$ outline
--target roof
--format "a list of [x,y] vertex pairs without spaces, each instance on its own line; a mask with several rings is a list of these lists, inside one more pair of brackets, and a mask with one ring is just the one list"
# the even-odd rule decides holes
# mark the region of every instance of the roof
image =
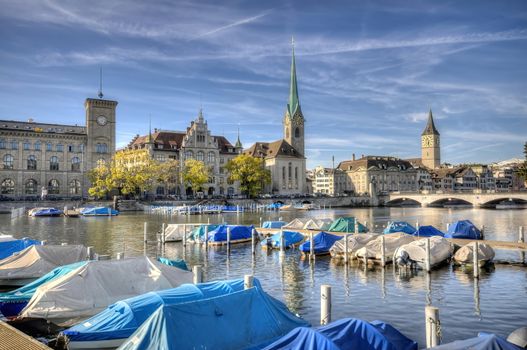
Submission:
[[456,178],[457,177],[461,177],[465,176],[468,172],[473,170],[469,167],[461,166],[457,166],[459,167],[449,168],[443,168],[433,169],[432,172],[432,176],[435,178],[443,178],[449,176]]
[[70,125],[63,124],[43,123],[39,123],[33,122],[30,118],[30,121],[24,122],[25,121],[4,120],[0,120],[0,130],[26,131],[30,131],[40,133],[72,134],[86,135],[86,126]]
[[[179,150],[181,147],[186,134],[185,132],[177,131],[156,131],[153,133],[151,133],[151,142],[156,145],[158,149],[172,149]],[[212,136],[217,142],[220,153],[233,153],[228,150],[230,149],[234,149],[234,146],[223,136]],[[145,135],[141,136],[137,135],[130,143],[126,148],[133,148],[133,146],[141,146],[148,143],[149,135]]]
[[270,143],[264,142],[257,142],[249,148],[242,153],[250,155],[254,157],[269,158],[274,158],[278,156],[300,158],[304,158],[296,149],[285,140],[281,139]]
[[294,50],[293,46],[292,57],[291,70],[290,83],[290,87],[289,98],[287,107],[288,111],[290,117],[293,117],[298,110],[301,115],[298,93],[296,73],[296,68]]
[[434,124],[433,117],[431,109],[429,111],[428,120],[427,124],[422,134],[423,135],[440,135]]
[[380,169],[388,169],[392,167],[398,168],[402,170],[413,169],[412,165],[409,161],[401,159],[395,157],[381,156],[367,156],[361,158],[357,160],[347,160],[340,163],[337,168],[346,171],[355,170],[360,168],[367,169],[372,167],[376,167]]

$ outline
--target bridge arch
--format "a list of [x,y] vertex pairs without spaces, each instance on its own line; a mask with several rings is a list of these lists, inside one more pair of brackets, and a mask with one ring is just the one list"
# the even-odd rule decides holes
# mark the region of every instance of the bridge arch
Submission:
[[451,205],[453,206],[460,205],[467,205],[474,206],[474,203],[468,200],[460,198],[452,197],[446,197],[444,198],[440,198],[436,200],[431,201],[428,205],[428,206],[435,207],[447,207]]
[[390,200],[385,203],[386,206],[420,206],[423,204],[422,203],[412,198],[400,197],[399,198],[395,198]]
[[496,205],[501,205],[499,204],[508,205],[527,205],[527,200],[525,199],[520,198],[516,198],[513,196],[509,197],[505,196],[502,197],[493,199],[485,202],[481,202],[480,205],[482,207],[496,207]]

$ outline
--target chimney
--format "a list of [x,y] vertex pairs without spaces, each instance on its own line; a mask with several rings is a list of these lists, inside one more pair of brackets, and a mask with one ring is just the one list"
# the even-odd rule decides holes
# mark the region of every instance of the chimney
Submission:
[[361,158],[364,158],[364,154],[363,155],[362,153]]
[[352,160],[355,161],[356,159],[355,153],[353,153],[352,156]]

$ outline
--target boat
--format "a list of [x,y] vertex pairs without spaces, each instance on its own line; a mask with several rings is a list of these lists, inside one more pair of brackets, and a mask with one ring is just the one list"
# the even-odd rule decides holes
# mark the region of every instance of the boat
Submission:
[[388,234],[398,232],[403,232],[407,234],[413,234],[416,232],[416,228],[411,225],[407,222],[403,221],[393,221],[395,222],[390,222],[387,226],[383,231],[384,234]]
[[33,245],[40,245],[41,241],[29,239],[30,238],[24,238],[20,239],[6,239],[0,242],[0,260],[4,259]]
[[95,207],[91,208],[87,208],[81,211],[81,215],[86,216],[115,216],[119,215],[119,211],[113,209],[109,207]]
[[283,205],[278,208],[278,210],[283,211],[294,211],[299,210],[299,207],[296,206],[292,204],[287,204],[289,205]]
[[[325,255],[329,254],[330,249],[337,241],[342,239],[344,237],[335,235],[322,231],[313,237],[314,251],[314,255]],[[307,240],[300,246],[300,250],[305,254],[310,254],[311,245],[311,241]]]
[[283,226],[282,227],[282,228],[287,229],[303,229],[305,225],[309,219],[307,218],[295,218],[290,222]]
[[[453,260],[456,265],[472,265],[474,261],[474,257],[473,255],[476,242],[472,242],[465,245],[458,249],[454,255]],[[492,261],[495,257],[495,253],[493,249],[490,245],[480,242],[478,242],[478,260],[479,266],[483,266]]]
[[[347,239],[348,243],[348,247],[347,254],[348,252],[348,257],[352,259],[355,258],[355,252],[359,249],[363,247],[369,242],[377,238],[379,235],[366,233],[364,234],[352,234],[348,235]],[[330,250],[330,254],[332,258],[340,259],[344,259],[346,245],[345,242],[346,238],[335,242],[335,243]]]
[[12,291],[0,293],[0,313],[7,317],[13,317],[18,315],[22,309],[26,306],[38,287],[44,284],[62,276],[87,263],[87,260],[74,263],[58,267],[41,277],[32,282]]
[[152,291],[174,288],[186,283],[192,283],[192,273],[175,267],[167,266],[153,258],[143,257],[115,260],[90,261],[86,264],[55,280],[38,287],[35,293],[25,308],[20,312],[19,319],[33,318],[43,319],[60,326],[71,326],[79,321],[90,317],[102,311],[109,305],[118,301]]
[[357,250],[355,254],[356,258],[363,260],[366,259],[375,263],[380,262],[382,254],[382,237],[384,237],[384,242],[385,262],[388,263],[392,261],[394,253],[399,246],[410,243],[415,240],[415,237],[405,233],[400,232],[379,236],[369,242],[363,247]]
[[261,243],[262,249],[281,249],[282,235],[283,234],[284,247],[286,249],[298,246],[302,242],[304,241],[304,235],[298,232],[292,231],[281,231],[265,239]]
[[[184,284],[176,288],[159,291],[150,292],[114,303],[98,314],[62,332],[60,336],[67,337],[68,349],[94,349],[115,348],[119,346],[139,328],[161,305],[173,305],[225,295],[244,290],[244,279],[222,281],[195,284]],[[260,287],[259,281],[254,279],[254,285]]]
[[12,235],[0,234],[0,242],[3,242],[12,241],[16,240]]
[[263,350],[347,350],[355,349],[368,350],[418,350],[418,344],[404,335],[391,325],[381,321],[377,321],[367,322],[359,319],[349,318],[344,318],[318,328],[298,327],[271,344],[263,348]]
[[33,245],[20,252],[0,261],[0,286],[22,286],[31,282],[43,276],[57,267],[81,261],[87,260],[88,256],[86,247],[79,245]]
[[29,216],[38,217],[54,217],[63,215],[63,213],[61,210],[54,208],[36,208],[29,211]]
[[262,228],[271,229],[278,229],[287,224],[283,221],[266,221],[262,223]]
[[433,226],[429,225],[424,225],[426,226],[420,226],[412,235],[419,237],[428,237],[437,236],[444,237],[445,235],[444,233]]
[[208,245],[220,245],[227,244],[227,239],[228,231],[230,228],[230,243],[232,244],[250,242],[252,239],[252,231],[254,228],[254,226],[232,225],[220,225],[215,229],[209,232],[208,233]]
[[451,258],[453,253],[454,247],[447,239],[439,236],[431,236],[433,237],[420,239],[401,246],[396,249],[394,254],[394,258],[398,265],[402,266],[415,267],[422,269],[426,269],[426,261],[427,257],[426,248],[427,241],[429,241],[430,247],[430,268],[436,267]]
[[357,233],[364,233],[368,232],[368,228],[362,224],[354,217],[342,217],[333,221],[328,231],[333,232],[344,232],[351,233],[355,232],[355,228],[357,225]]
[[173,350],[198,348],[203,349],[259,349],[297,327],[305,327],[310,326],[307,322],[291,313],[283,303],[265,293],[259,286],[224,295],[173,305],[162,305],[118,348],[122,350],[137,350],[156,349]]
[[478,240],[482,239],[482,234],[480,230],[469,220],[461,220],[449,225],[448,231],[445,235],[446,238],[467,239],[473,239]]
[[429,348],[436,350],[464,350],[468,349],[479,350],[520,350],[525,348],[516,345],[508,341],[501,337],[494,334],[480,332],[477,337],[467,339],[463,340],[459,340],[449,343],[443,344],[435,347]]
[[326,218],[322,219],[314,219],[312,218],[307,221],[304,225],[303,229],[308,230],[328,230],[331,225],[333,221],[334,220]]
[[186,234],[187,234],[187,225],[185,224],[168,224],[165,229],[165,233],[164,241],[167,242],[181,242]]
[[200,224],[193,229],[190,234],[190,240],[195,242],[204,241],[205,237],[205,231],[210,232],[216,229],[221,225],[217,224]]

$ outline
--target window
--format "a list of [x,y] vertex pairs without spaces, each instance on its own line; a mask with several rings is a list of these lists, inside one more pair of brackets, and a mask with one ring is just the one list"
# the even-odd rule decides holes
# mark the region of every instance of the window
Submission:
[[84,151],[84,144],[79,144],[78,147],[78,151],[79,153],[83,153]]
[[292,166],[290,161],[288,164],[288,178],[291,179],[292,177]]
[[25,186],[25,193],[28,194],[36,194],[37,192],[37,184],[36,180],[32,179],[30,179],[26,181]]
[[204,161],[204,153],[203,151],[199,151],[198,150],[196,159],[199,161]]
[[81,192],[81,185],[79,180],[71,180],[69,184],[69,193],[73,195],[79,195]]
[[37,161],[35,156],[33,155],[29,155],[27,161],[27,169],[30,170],[36,170],[37,168]]
[[224,164],[224,157],[220,157],[220,164]]
[[108,153],[108,147],[106,143],[97,143],[96,146],[96,153]]
[[0,139],[0,149],[5,149],[6,147],[6,143],[4,139]]
[[34,146],[34,150],[39,151],[41,150],[41,145],[40,141],[36,141],[38,142],[35,142]]
[[215,161],[215,156],[214,151],[213,153],[212,151],[208,153],[208,162],[210,163],[214,163]]
[[185,159],[192,159],[193,157],[193,152],[189,150],[185,152]]
[[52,151],[52,144],[48,142],[47,144],[46,142],[46,151]]
[[30,148],[30,142],[26,140],[23,143],[23,149],[25,150],[29,150]]
[[295,180],[298,181],[298,167],[295,167]]
[[60,188],[58,180],[54,179],[51,179],[48,184],[48,193],[51,194],[59,194],[60,190]]
[[68,152],[75,152],[75,146],[73,145],[68,145]]
[[230,196],[234,195],[235,192],[233,187],[229,187],[228,190],[228,195]]
[[4,179],[1,184],[0,191],[1,194],[14,194],[14,192],[15,184],[13,180],[9,178],[5,179]]
[[77,157],[73,157],[71,161],[71,170],[76,172],[80,171],[80,159]]
[[165,193],[165,188],[162,186],[158,186],[156,189],[156,194],[159,195],[164,195]]
[[295,138],[299,138],[300,136],[300,130],[297,126],[295,129],[295,133],[294,134]]
[[282,168],[282,177],[285,182],[286,176],[286,168],[284,165]]
[[13,169],[13,166],[14,158],[12,155],[8,154],[5,154],[3,158],[3,168],[6,169]]
[[18,142],[16,140],[12,140],[11,143],[11,149],[15,150],[18,149]]
[[160,162],[166,162],[166,155],[161,154],[157,154],[156,156],[155,154],[155,159]]
[[58,157],[54,156],[53,155],[50,159],[50,170],[54,171],[58,171],[59,169],[59,162]]

